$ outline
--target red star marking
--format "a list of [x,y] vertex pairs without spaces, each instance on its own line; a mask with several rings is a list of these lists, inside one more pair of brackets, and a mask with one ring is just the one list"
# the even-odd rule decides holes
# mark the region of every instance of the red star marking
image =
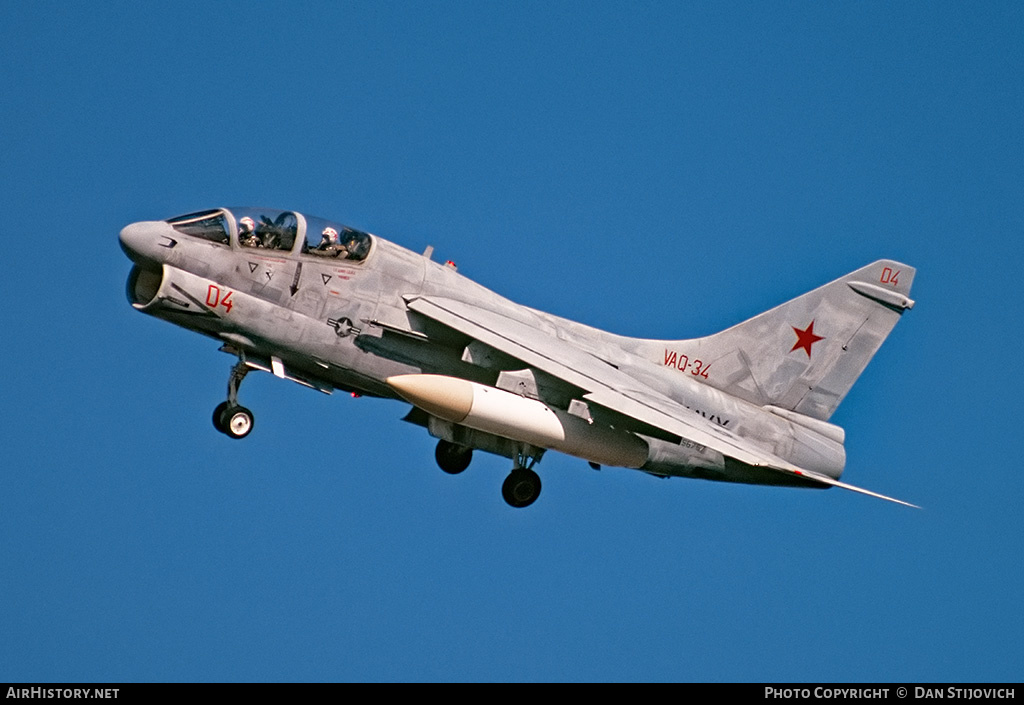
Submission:
[[801,330],[795,327],[792,327],[797,337],[797,341],[791,349],[790,352],[803,348],[810,360],[813,344],[826,338],[814,334],[814,321],[812,320],[805,330]]

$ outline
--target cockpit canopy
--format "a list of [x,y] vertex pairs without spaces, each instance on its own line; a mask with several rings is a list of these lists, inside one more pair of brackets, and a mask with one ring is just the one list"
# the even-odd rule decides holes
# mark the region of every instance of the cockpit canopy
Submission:
[[174,227],[177,231],[190,236],[197,237],[224,244],[229,244],[230,227],[222,209],[216,209],[174,217],[165,221]]
[[372,236],[365,232],[320,218],[303,215],[297,212],[250,208],[219,208],[171,218],[165,221],[183,234],[232,247],[260,249],[359,262],[364,260],[372,248]]

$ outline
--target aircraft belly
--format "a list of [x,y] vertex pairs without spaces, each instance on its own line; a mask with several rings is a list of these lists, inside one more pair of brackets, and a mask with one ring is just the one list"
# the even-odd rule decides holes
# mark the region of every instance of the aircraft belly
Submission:
[[694,474],[719,474],[725,470],[725,457],[719,452],[702,445],[685,441],[679,444],[642,436],[649,446],[648,459],[640,469],[659,475],[672,476],[694,476]]

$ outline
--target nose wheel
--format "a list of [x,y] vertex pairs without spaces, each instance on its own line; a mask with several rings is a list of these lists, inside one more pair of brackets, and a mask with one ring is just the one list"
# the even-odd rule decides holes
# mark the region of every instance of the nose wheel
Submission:
[[213,423],[217,430],[234,439],[241,439],[245,437],[251,432],[254,425],[254,416],[249,409],[238,405],[230,406],[227,402],[223,402],[214,410]]
[[239,361],[232,369],[228,384],[228,400],[219,404],[213,412],[212,421],[215,429],[233,439],[241,439],[247,436],[252,430],[254,426],[254,417],[251,411],[237,403],[237,394],[242,380],[250,369],[245,363],[244,354],[239,354]]

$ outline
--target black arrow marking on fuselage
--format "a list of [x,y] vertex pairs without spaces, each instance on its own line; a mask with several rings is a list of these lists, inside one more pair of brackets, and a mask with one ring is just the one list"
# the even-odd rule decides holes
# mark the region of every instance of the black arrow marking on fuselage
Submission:
[[253,273],[258,266],[259,266],[258,263],[248,262],[249,270],[250,268],[250,273]]
[[273,275],[272,271],[268,269],[268,270],[265,271],[265,274],[268,280],[268,282],[272,280]]
[[325,286],[332,277],[332,275],[322,273],[321,275],[323,282]]
[[297,291],[299,287],[298,285],[300,280],[302,268],[302,263],[300,262],[296,264],[296,269],[292,284],[290,288],[291,296],[294,296]]

